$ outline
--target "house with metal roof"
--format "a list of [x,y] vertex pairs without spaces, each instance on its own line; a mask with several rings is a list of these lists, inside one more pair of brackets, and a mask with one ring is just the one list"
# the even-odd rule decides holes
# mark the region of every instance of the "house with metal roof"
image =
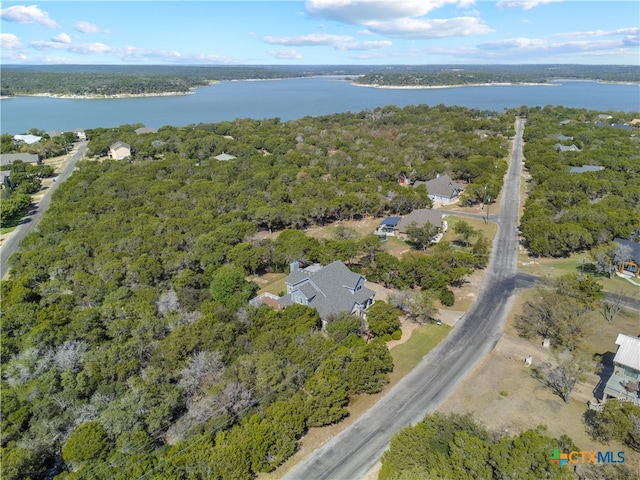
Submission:
[[43,137],[30,134],[21,134],[17,135],[14,135],[13,140],[17,143],[34,144],[38,142],[42,139],[42,138]]
[[316,309],[323,320],[333,314],[344,312],[365,317],[367,308],[375,302],[375,292],[365,286],[366,279],[363,275],[352,272],[342,261],[337,260],[325,266],[314,264],[302,269],[298,262],[293,262],[290,267],[290,272],[285,281],[288,293],[277,300],[284,307],[296,303],[308,306]]
[[131,148],[129,144],[119,141],[114,143],[109,146],[109,157],[116,160],[120,160],[131,156],[132,152],[131,153]]
[[613,360],[613,372],[606,384],[604,391],[604,398],[616,398],[620,400],[633,402],[636,405],[640,405],[640,338],[623,334],[619,334],[615,342],[618,347],[616,354]]
[[589,165],[583,165],[579,167],[571,167],[569,172],[573,174],[577,173],[594,172],[604,170],[605,166]]
[[229,154],[223,152],[223,153],[220,154],[214,157],[216,159],[220,161],[227,161],[237,158],[233,155]]

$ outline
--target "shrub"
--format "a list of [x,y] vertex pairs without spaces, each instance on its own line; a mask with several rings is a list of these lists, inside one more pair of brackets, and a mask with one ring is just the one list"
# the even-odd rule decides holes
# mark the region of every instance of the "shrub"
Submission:
[[440,292],[440,294],[439,298],[441,303],[445,306],[449,307],[454,305],[455,301],[455,297],[453,292],[447,288],[443,288]]
[[400,340],[402,335],[402,333],[401,329],[397,329],[399,330],[394,331],[391,336],[392,340]]

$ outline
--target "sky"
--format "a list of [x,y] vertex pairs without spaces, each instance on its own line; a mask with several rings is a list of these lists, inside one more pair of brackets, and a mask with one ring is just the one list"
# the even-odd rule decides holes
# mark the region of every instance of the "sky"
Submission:
[[416,65],[439,64],[571,64],[640,65],[640,2],[636,0],[611,1],[539,0],[419,0],[195,1],[45,1],[31,2],[1,2],[0,7],[0,64],[227,65]]

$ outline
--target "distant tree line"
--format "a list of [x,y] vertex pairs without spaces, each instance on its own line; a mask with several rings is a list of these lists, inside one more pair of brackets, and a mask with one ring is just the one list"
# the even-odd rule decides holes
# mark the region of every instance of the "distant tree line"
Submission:
[[498,65],[481,66],[477,65],[439,66],[416,66],[408,67],[398,66],[375,70],[370,73],[362,75],[355,79],[354,83],[363,85],[406,87],[448,86],[482,84],[523,83],[546,83],[561,79],[588,80],[640,83],[640,68],[636,66],[615,66],[557,65],[506,65],[502,66]]

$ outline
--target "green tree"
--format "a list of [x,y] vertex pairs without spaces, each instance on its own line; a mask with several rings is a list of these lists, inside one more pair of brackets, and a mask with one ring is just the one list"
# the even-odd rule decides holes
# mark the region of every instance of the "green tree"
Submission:
[[470,243],[470,239],[475,236],[478,235],[478,231],[472,228],[467,222],[463,220],[459,220],[454,224],[453,228],[455,233],[459,235],[463,240],[466,246],[468,247]]
[[228,307],[238,308],[241,304],[246,304],[251,297],[255,294],[257,287],[254,283],[246,281],[244,277],[244,273],[241,269],[231,266],[221,266],[215,273],[212,280],[210,289],[213,299]]
[[73,464],[80,464],[90,461],[99,461],[104,459],[108,456],[111,446],[104,427],[99,423],[94,421],[90,421],[84,423],[77,427],[62,448],[62,455],[65,462]]
[[374,337],[381,337],[387,334],[391,334],[400,327],[400,319],[399,321],[400,310],[392,305],[378,299],[374,304],[370,306],[367,312],[367,322],[369,330]]
[[428,246],[432,244],[435,237],[438,233],[439,229],[427,221],[423,226],[419,226],[414,222],[406,227],[406,233],[410,243],[421,250],[426,250]]

